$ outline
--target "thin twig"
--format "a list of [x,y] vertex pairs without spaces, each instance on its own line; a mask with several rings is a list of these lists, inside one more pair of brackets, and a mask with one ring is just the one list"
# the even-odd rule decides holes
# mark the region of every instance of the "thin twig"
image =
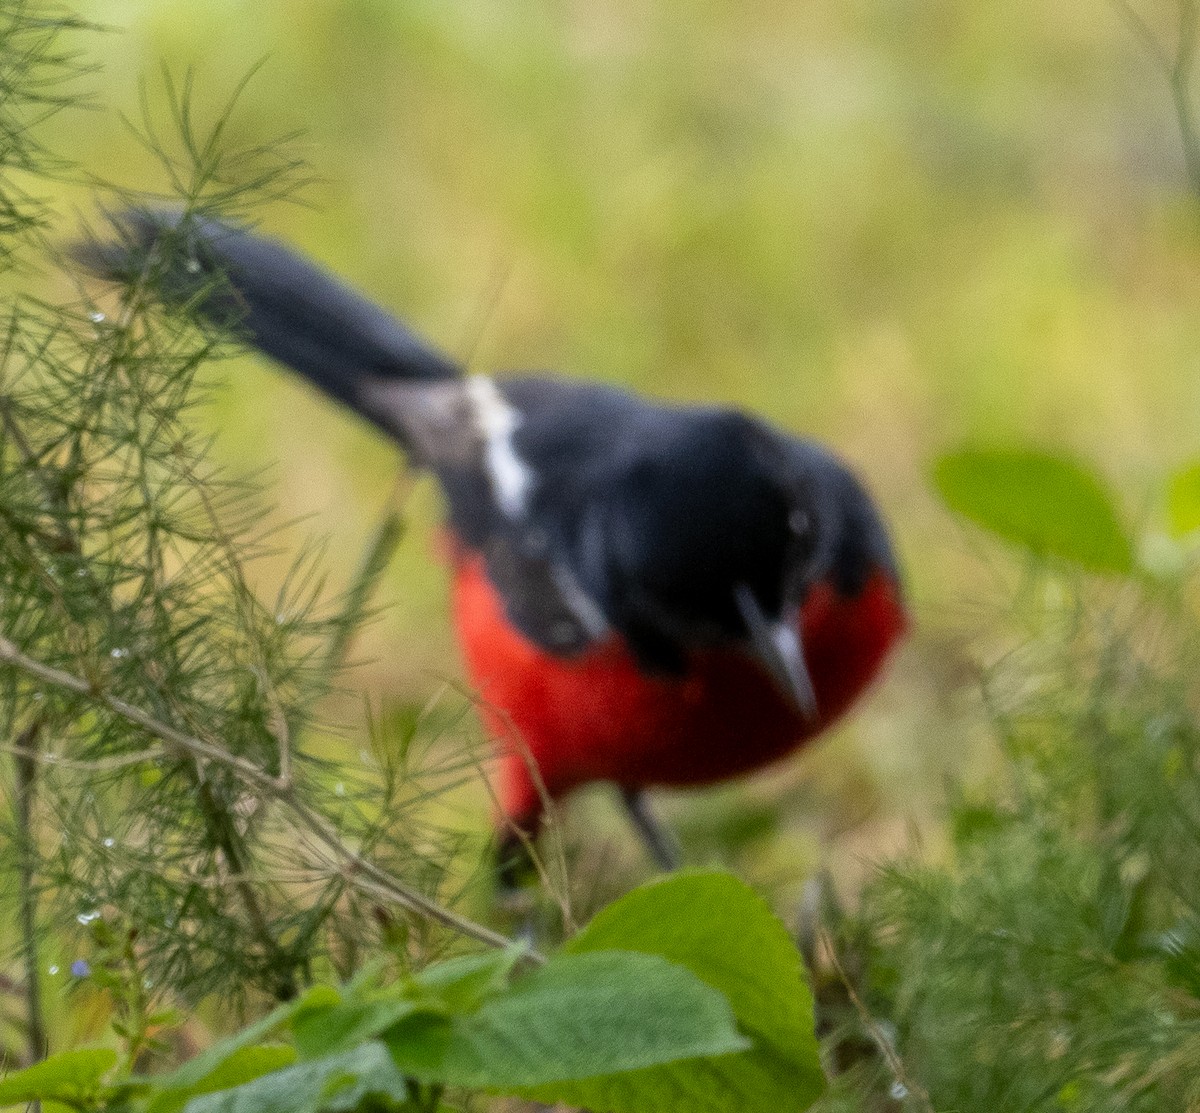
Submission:
[[1149,53],[1166,79],[1180,133],[1186,172],[1193,192],[1200,196],[1200,135],[1197,131],[1195,113],[1191,95],[1191,86],[1198,46],[1197,31],[1200,26],[1200,7],[1195,0],[1179,0],[1179,18],[1178,37],[1174,54],[1170,53],[1148,22],[1127,0],[1111,0],[1114,8]]
[[1142,16],[1132,6],[1127,0],[1112,0],[1113,6],[1117,12],[1128,24],[1135,35],[1165,72],[1172,68],[1172,61],[1166,53],[1154,31]]
[[334,631],[321,666],[314,696],[319,700],[332,686],[334,677],[343,667],[352,636],[361,622],[372,594],[402,539],[406,528],[402,509],[412,486],[405,468],[397,477],[393,493],[370,538],[345,598],[345,604],[334,626]]
[[898,1054],[892,1042],[882,1030],[866,1006],[841,963],[832,937],[827,928],[820,928],[818,935],[822,946],[828,956],[862,1023],[884,1057],[896,1081],[920,1102],[929,1113],[937,1113],[927,1091],[912,1079]]
[[[487,945],[504,949],[515,945],[512,939],[438,904],[351,849],[339,835],[335,826],[303,801],[289,783],[219,745],[184,733],[124,700],[107,693],[86,680],[27,656],[8,638],[0,634],[0,663],[7,663],[49,685],[79,695],[123,718],[163,741],[169,748],[202,761],[210,761],[230,770],[263,795],[284,805],[304,828],[340,861],[349,883]],[[530,962],[541,963],[545,959],[534,951],[529,953]]]
[[462,365],[468,369],[472,367],[485,331],[495,315],[502,297],[511,279],[514,267],[514,260],[510,259],[502,263],[498,261],[494,264],[487,283],[469,325],[465,330],[460,348]]
[[17,745],[0,745],[0,753],[6,753],[18,758],[37,761],[41,765],[56,767],[90,773],[102,773],[149,763],[160,759],[164,752],[160,747],[156,747],[133,753],[119,755],[93,760],[84,760],[68,758],[64,756]]
[[[541,802],[541,827],[542,841],[550,845],[555,855],[555,864],[560,878],[569,878],[569,872],[556,802],[551,796],[530,748],[517,729],[508,711],[490,702],[479,692],[460,684],[450,683],[449,687],[473,704],[477,711],[489,713],[481,716],[485,722],[490,717],[504,725],[503,737],[493,739],[493,743],[509,746],[520,756]],[[565,885],[560,889],[550,873],[549,864],[540,853],[534,837],[505,816],[507,828],[520,842],[542,885],[559,907],[564,929],[568,936],[577,933],[578,925],[573,912],[569,888]],[[474,763],[498,814],[504,815],[500,800],[490,777],[477,759]]]
[[1170,88],[1182,139],[1186,167],[1193,191],[1200,194],[1200,138],[1196,131],[1194,110],[1191,97],[1191,84],[1197,48],[1197,24],[1200,13],[1195,0],[1180,0],[1180,13],[1179,36],[1176,58],[1170,74]]
[[[41,1001],[40,973],[37,940],[37,898],[35,887],[37,858],[34,828],[34,815],[38,776],[38,763],[34,756],[17,756],[15,760],[17,779],[17,820],[21,838],[19,875],[21,932],[25,967],[25,995],[27,1018],[29,1060],[36,1063],[47,1054],[48,1041]],[[36,719],[17,737],[15,749],[29,753],[35,752],[42,725],[41,719]]]

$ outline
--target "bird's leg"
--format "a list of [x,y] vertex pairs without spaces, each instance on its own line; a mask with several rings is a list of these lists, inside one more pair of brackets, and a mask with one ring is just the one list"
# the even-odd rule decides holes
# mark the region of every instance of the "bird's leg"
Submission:
[[495,898],[497,907],[512,923],[512,933],[517,940],[536,946],[538,932],[536,925],[537,913],[534,887],[537,881],[537,870],[532,856],[530,839],[515,827],[500,835],[496,845],[494,869],[496,882]]
[[679,845],[671,832],[658,818],[651,807],[645,791],[641,789],[622,788],[621,793],[623,804],[634,826],[653,860],[664,871],[671,872],[680,868],[682,861]]

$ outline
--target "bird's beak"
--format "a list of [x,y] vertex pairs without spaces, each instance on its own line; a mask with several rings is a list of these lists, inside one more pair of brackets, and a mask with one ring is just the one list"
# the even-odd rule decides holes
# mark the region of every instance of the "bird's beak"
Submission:
[[809,720],[816,719],[818,712],[815,692],[803,653],[798,612],[791,620],[771,621],[765,614],[748,585],[740,584],[735,590],[735,601],[749,633],[753,651],[779,686],[794,702],[804,717]]

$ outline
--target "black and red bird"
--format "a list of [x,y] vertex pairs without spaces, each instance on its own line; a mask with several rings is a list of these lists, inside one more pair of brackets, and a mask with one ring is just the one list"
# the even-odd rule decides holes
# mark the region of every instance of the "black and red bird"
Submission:
[[163,267],[158,287],[168,299],[187,300],[379,427],[439,481],[445,493],[452,544],[454,623],[469,675],[482,697],[483,715],[500,752],[499,799],[506,831],[537,832],[546,794],[554,799],[589,781],[614,782],[660,859],[668,852],[642,805],[644,788],[707,784],[757,769],[799,747],[838,719],[868,687],[907,626],[894,554],[879,513],[855,476],[827,450],[728,407],[662,405],[612,387],[542,375],[471,376],[390,315],[283,245],[223,222],[134,210],[118,219],[115,240],[83,249],[86,262],[111,278]]

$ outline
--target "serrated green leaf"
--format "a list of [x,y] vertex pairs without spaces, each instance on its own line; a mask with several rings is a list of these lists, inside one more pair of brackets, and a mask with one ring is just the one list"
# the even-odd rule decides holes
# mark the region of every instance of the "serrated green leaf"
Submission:
[[98,1092],[103,1078],[117,1063],[117,1054],[110,1049],[77,1049],[58,1053],[29,1067],[12,1073],[0,1080],[0,1107],[43,1101],[54,1101],[70,1104],[78,1104],[91,1100]]
[[1168,520],[1171,533],[1176,537],[1181,537],[1200,529],[1200,460],[1177,471],[1168,478],[1167,488]]
[[680,1059],[723,1055],[744,1049],[748,1043],[738,1034],[730,1007],[721,995],[681,967],[649,954],[601,952],[556,956],[546,966],[515,982],[509,990],[485,1001],[474,1014],[445,1017],[422,1014],[408,1018],[384,1037],[400,1069],[422,1080],[499,1091],[634,1070]]
[[378,1036],[417,1010],[418,1005],[411,1000],[396,998],[386,998],[370,1001],[346,1001],[326,1009],[307,1011],[293,1022],[292,1030],[301,1059],[312,1059],[348,1050]]
[[515,946],[507,950],[462,956],[429,966],[414,977],[406,987],[379,988],[372,976],[345,988],[342,1000],[320,1008],[308,1009],[293,1021],[292,1030],[302,1058],[312,1058],[342,1051],[379,1036],[413,1013],[421,1012],[439,1015],[473,1012],[488,997],[505,989],[512,968],[525,950]]
[[371,1041],[344,1053],[291,1065],[234,1088],[193,1098],[185,1108],[185,1113],[337,1113],[356,1109],[373,1095],[396,1102],[406,1101],[409,1095],[406,1082],[381,1042]]
[[1039,555],[1067,560],[1095,572],[1126,575],[1134,568],[1133,544],[1122,525],[1110,492],[1095,473],[1077,461],[1055,454],[1020,448],[1001,449],[966,449],[942,457],[934,467],[933,478],[938,492],[950,508],[988,530]]
[[238,1048],[222,1058],[215,1068],[194,1084],[161,1091],[147,1104],[147,1113],[177,1113],[194,1097],[236,1087],[292,1064],[297,1057],[295,1048],[282,1044],[258,1044]]
[[701,1058],[620,1074],[523,1089],[520,1095],[536,1101],[584,1109],[592,1113],[730,1113],[801,1113],[809,1108],[824,1089],[823,1079],[819,1088],[803,1084],[794,1091],[788,1081],[796,1074],[793,1066],[766,1049],[720,1058]]
[[565,948],[570,953],[620,949],[656,954],[684,966],[726,995],[740,1024],[784,1048],[798,1046],[811,1039],[813,1030],[813,1004],[798,951],[786,928],[762,897],[732,874],[715,871],[684,871],[641,885],[602,910]]
[[740,1113],[780,1113],[805,1109],[822,1093],[825,1084],[814,1031],[812,1000],[799,955],[787,931],[759,896],[730,874],[686,871],[638,888],[604,909],[567,947],[573,954],[617,947],[661,956],[686,968],[725,996],[753,1047],[737,1055],[670,1064],[615,1077],[538,1088],[530,1093],[542,1100],[582,1105],[599,1113],[715,1113],[736,1108]]
[[487,997],[505,989],[514,966],[528,951],[522,946],[513,946],[503,950],[457,957],[427,967],[416,975],[414,980],[417,986],[431,995],[450,1012],[473,1012]]
[[204,1085],[227,1061],[247,1048],[261,1044],[265,1038],[291,1020],[307,1011],[325,1008],[340,1001],[339,992],[327,986],[313,986],[298,998],[279,1006],[266,1016],[227,1038],[219,1041],[166,1076],[133,1080],[151,1084],[159,1091],[147,1106],[147,1113],[176,1113],[193,1095],[207,1092],[213,1087]]

